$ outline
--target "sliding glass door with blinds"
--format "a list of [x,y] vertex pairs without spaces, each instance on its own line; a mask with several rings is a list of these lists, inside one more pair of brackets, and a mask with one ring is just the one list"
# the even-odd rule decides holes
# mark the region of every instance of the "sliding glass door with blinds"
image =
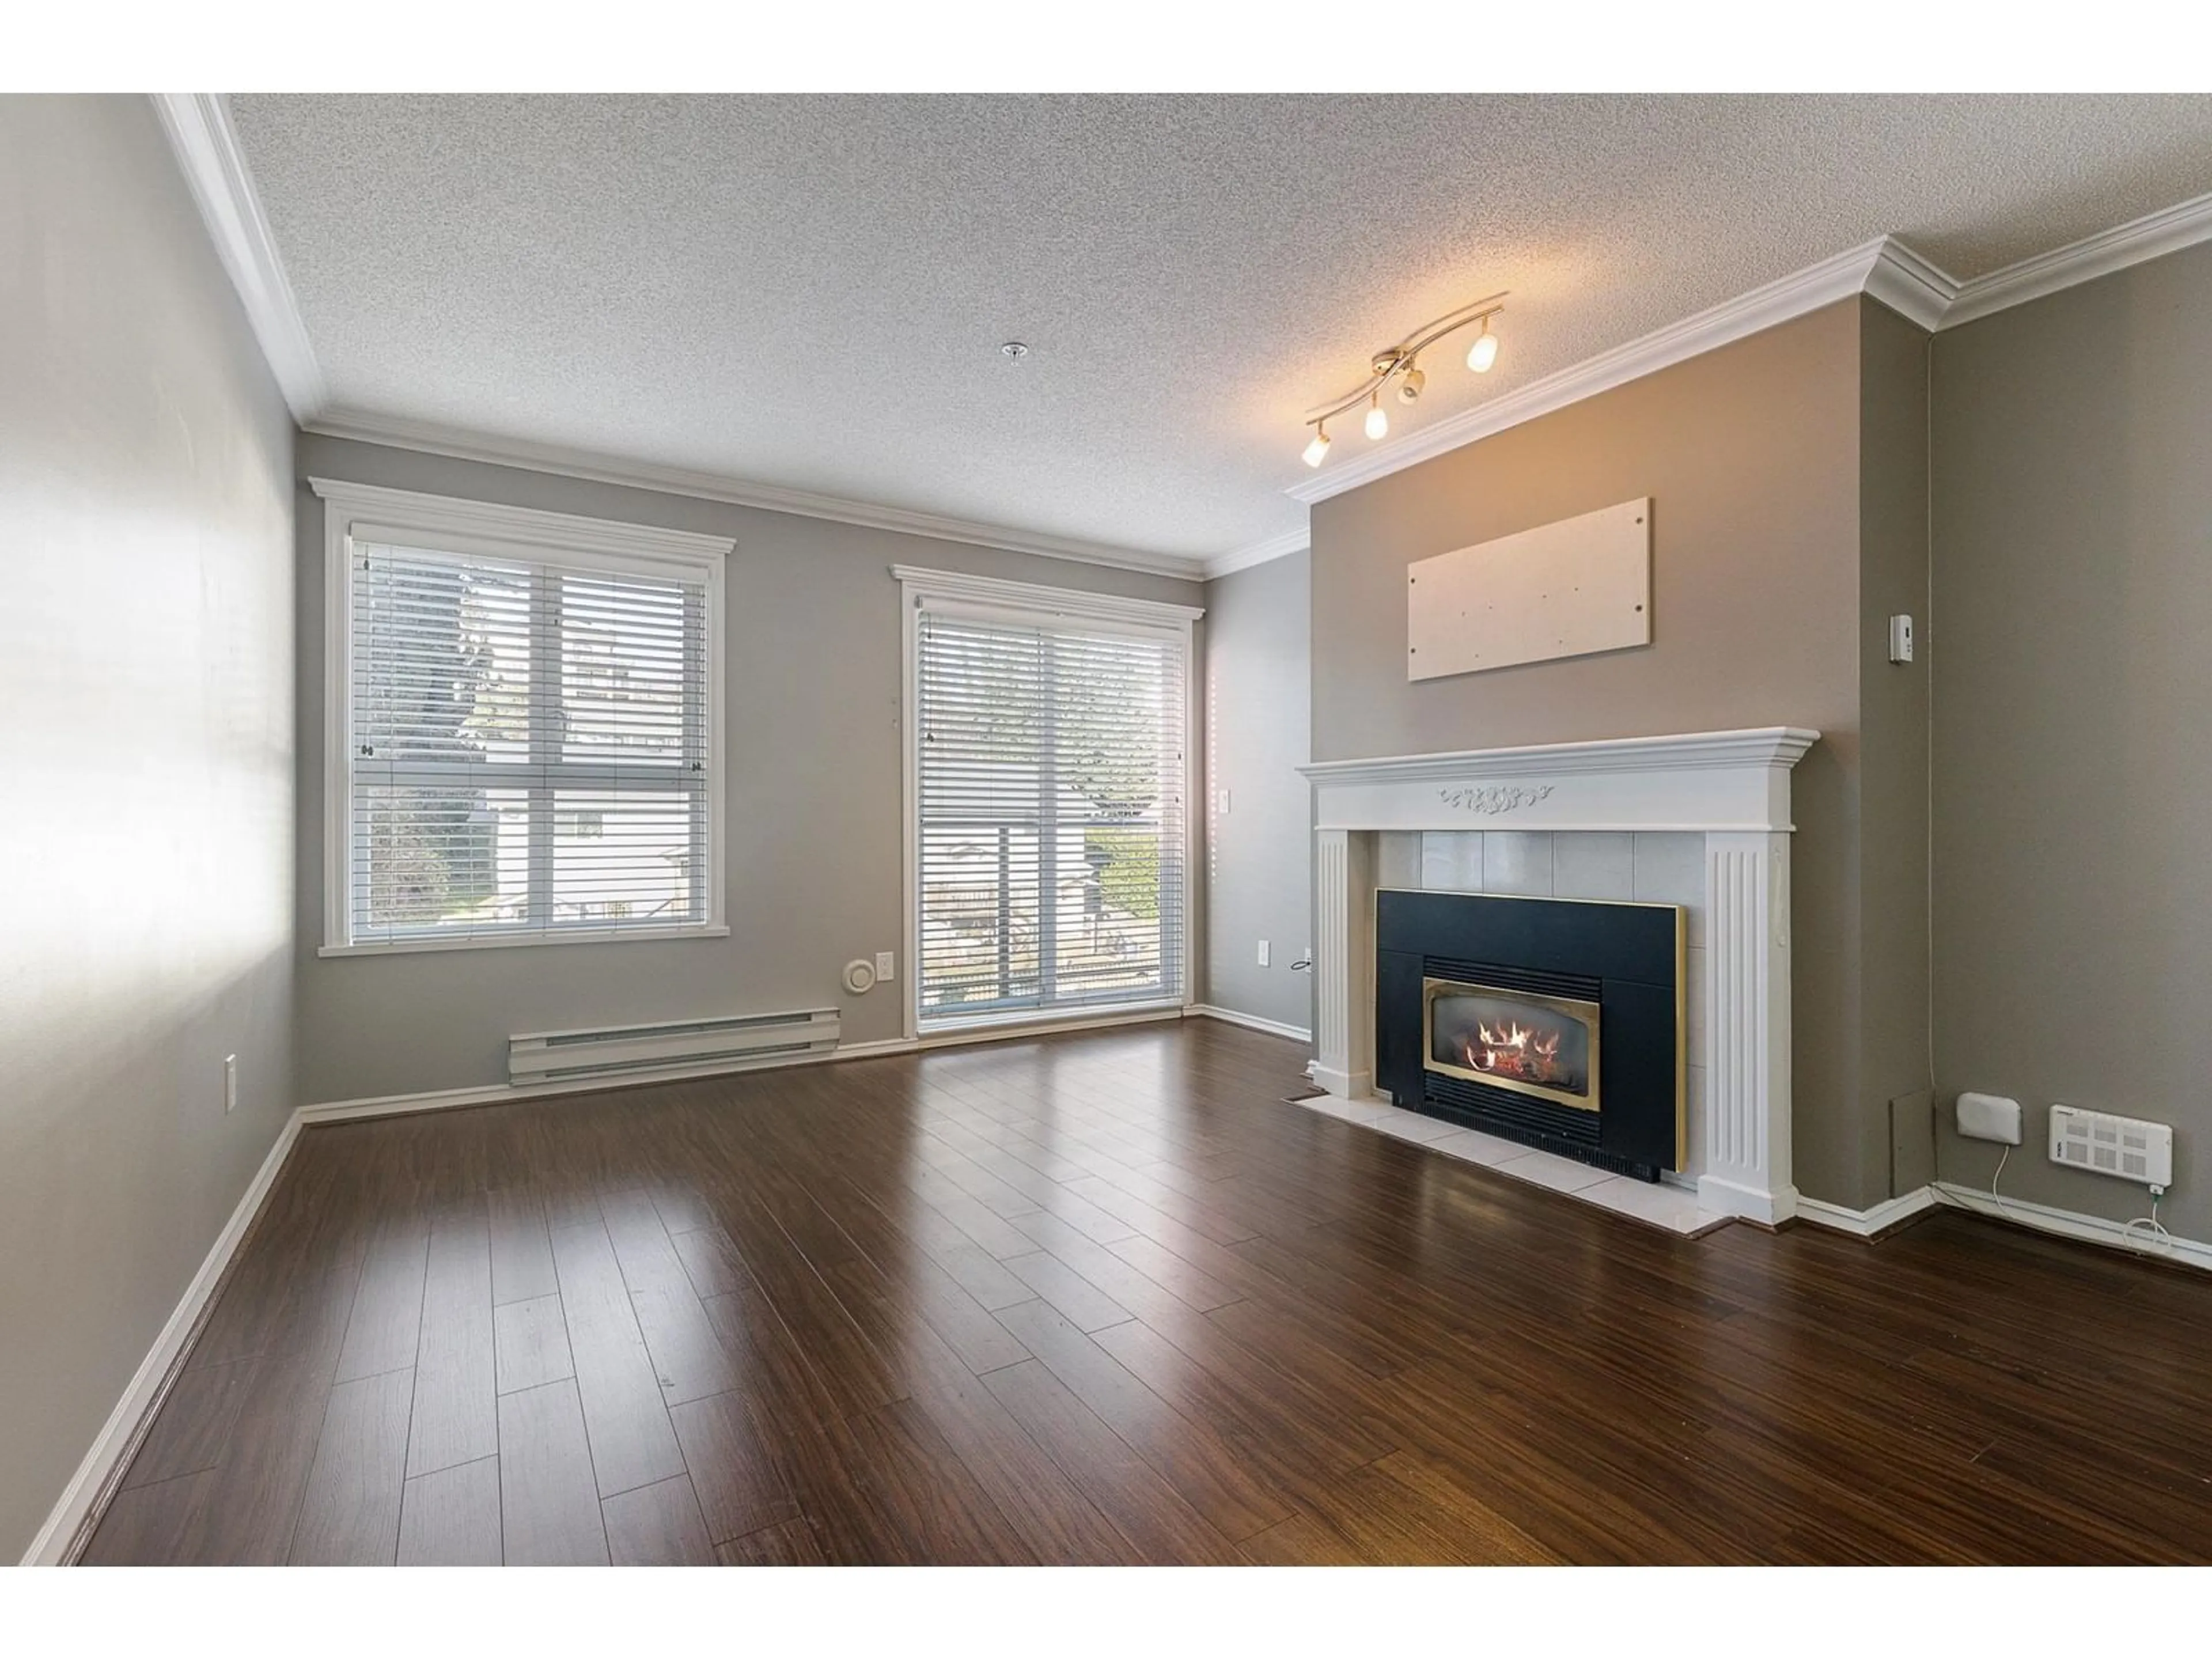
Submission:
[[1176,608],[1087,599],[1097,611],[1044,610],[1051,592],[945,577],[938,589],[908,576],[915,718],[911,801],[916,1024],[923,1031],[1013,1018],[1184,1000],[1188,905],[1189,616]]
[[332,532],[332,648],[344,653],[333,684],[332,736],[343,738],[332,772],[331,949],[343,951],[643,937],[719,931],[714,641],[720,589],[720,554],[665,544],[670,534],[422,498],[356,503],[354,486],[331,486],[331,514],[356,512]]

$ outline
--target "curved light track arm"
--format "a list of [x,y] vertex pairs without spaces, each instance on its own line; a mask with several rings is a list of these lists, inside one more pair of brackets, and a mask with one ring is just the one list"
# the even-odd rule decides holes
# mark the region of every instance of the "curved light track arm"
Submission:
[[1419,353],[1455,330],[1499,313],[1510,291],[1503,291],[1477,301],[1430,323],[1401,342],[1376,355],[1376,367],[1365,381],[1342,398],[1304,417],[1304,424],[1315,427],[1336,417],[1375,396],[1412,366]]

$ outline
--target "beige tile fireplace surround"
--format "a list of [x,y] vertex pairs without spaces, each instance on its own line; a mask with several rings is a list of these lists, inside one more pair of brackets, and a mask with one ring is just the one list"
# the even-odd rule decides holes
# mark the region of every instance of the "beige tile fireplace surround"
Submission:
[[[1315,1080],[1340,1104],[1320,1109],[1384,1128],[1376,1113],[1396,1111],[1372,1093],[1374,895],[1380,887],[1412,887],[1679,903],[1686,911],[1688,1152],[1682,1176],[1703,1213],[1778,1224],[1797,1212],[1790,1152],[1790,772],[1820,734],[1800,727],[1772,727],[1324,763],[1301,769],[1315,787],[1316,884]],[[1510,1157],[1546,1159],[1540,1180],[1560,1159],[1511,1147]],[[1591,1182],[1577,1194],[1604,1202],[1597,1187],[1639,1183]]]

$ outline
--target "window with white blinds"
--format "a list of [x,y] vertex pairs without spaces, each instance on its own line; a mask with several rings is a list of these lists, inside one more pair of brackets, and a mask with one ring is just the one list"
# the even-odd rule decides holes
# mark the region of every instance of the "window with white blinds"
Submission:
[[358,525],[343,540],[343,832],[334,945],[353,949],[635,937],[716,930],[714,823],[717,776],[711,702],[712,609],[718,568],[563,549],[501,550],[465,535],[441,546],[432,537]]
[[933,601],[925,592],[915,605],[916,974],[919,1025],[932,1030],[1011,1015],[1182,1000],[1186,965],[1188,625],[1148,627]]

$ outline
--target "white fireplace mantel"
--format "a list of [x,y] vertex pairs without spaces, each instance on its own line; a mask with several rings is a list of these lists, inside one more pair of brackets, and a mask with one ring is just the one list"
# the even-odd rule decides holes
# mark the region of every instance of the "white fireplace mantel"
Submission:
[[1705,1068],[1703,1167],[1696,1172],[1700,1201],[1711,1209],[1775,1224],[1796,1213],[1796,1193],[1791,1180],[1789,858],[1791,769],[1820,735],[1810,729],[1775,727],[1322,763],[1301,769],[1315,789],[1316,1080],[1332,1093],[1359,1099],[1372,1093],[1375,842],[1378,832],[1450,830],[1702,832],[1705,847],[1705,1051],[1688,1058]]

